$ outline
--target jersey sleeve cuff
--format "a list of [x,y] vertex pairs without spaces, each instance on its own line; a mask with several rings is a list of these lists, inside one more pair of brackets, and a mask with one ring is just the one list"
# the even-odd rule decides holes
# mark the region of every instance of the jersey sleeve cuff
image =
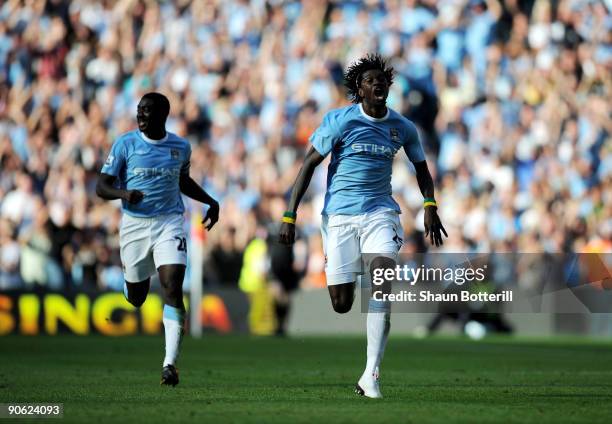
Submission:
[[311,141],[311,144],[314,149],[322,156],[325,157],[330,152],[324,152],[321,145],[320,147],[317,142]]

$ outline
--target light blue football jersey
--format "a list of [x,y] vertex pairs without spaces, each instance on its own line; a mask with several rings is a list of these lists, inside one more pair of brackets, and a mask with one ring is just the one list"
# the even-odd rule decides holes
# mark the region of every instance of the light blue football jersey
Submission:
[[163,140],[150,140],[138,130],[133,130],[122,135],[114,142],[110,154],[100,172],[116,176],[120,188],[130,190],[138,190],[144,193],[142,201],[134,205],[122,200],[122,207],[124,212],[136,217],[152,217],[167,214],[184,212],[184,208],[179,187],[179,179],[181,174],[188,174],[191,154],[191,148],[188,141],[169,132]]
[[391,209],[401,213],[399,206],[392,197],[391,176],[393,159],[399,148],[403,148],[412,163],[426,160],[415,125],[400,114],[388,108],[386,116],[379,119],[368,116],[364,111],[360,103],[328,112],[324,117],[323,122],[311,136],[310,141],[315,149],[323,156],[332,154],[328,170],[326,195],[322,215],[334,214],[355,215],[371,212],[381,208]]

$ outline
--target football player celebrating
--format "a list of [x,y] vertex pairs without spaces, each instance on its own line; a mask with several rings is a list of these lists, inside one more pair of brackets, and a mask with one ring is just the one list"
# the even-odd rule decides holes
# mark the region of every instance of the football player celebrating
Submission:
[[145,302],[150,286],[150,277],[157,271],[161,285],[164,304],[163,313],[163,322],[165,330],[165,354],[160,384],[175,386],[179,381],[176,363],[184,330],[185,314],[182,288],[187,257],[187,242],[183,222],[184,207],[180,193],[210,206],[202,223],[210,230],[219,218],[219,204],[189,176],[191,149],[188,141],[166,131],[165,125],[170,109],[169,100],[161,94],[153,92],[144,95],[137,106],[137,119],[138,129],[123,134],[113,144],[109,155],[100,173],[96,189],[97,195],[107,200],[122,199],[123,215],[120,230],[120,254],[125,277],[124,293],[126,298],[132,305],[139,307]]
[[[332,154],[327,177],[327,188],[322,216],[323,245],[326,258],[326,279],[333,309],[339,313],[347,313],[352,307],[357,277],[364,269],[371,273],[362,275],[362,284],[368,285],[376,269],[394,268],[402,241],[402,230],[399,219],[400,208],[392,197],[391,178],[393,157],[402,147],[415,168],[418,184],[424,199],[425,235],[437,246],[442,244],[442,233],[447,236],[438,216],[433,183],[415,125],[405,117],[385,106],[389,88],[393,81],[393,71],[379,55],[367,55],[350,66],[345,75],[345,83],[353,105],[328,112],[320,125],[310,137],[311,147],[307,154],[292,191],[287,211],[284,215],[279,237],[281,243],[292,244],[295,238],[296,211],[316,168],[328,154]],[[390,302],[372,298],[369,299],[367,322],[367,360],[365,369],[355,389],[358,394],[373,398],[382,398],[378,382],[379,366],[383,355],[390,326]]]

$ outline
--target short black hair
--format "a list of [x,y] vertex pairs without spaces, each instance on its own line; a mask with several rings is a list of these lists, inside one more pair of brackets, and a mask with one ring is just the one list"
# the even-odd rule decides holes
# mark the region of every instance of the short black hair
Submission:
[[387,79],[389,86],[393,84],[394,69],[387,65],[387,61],[379,54],[368,54],[351,64],[344,75],[344,84],[347,89],[347,94],[351,102],[355,103],[359,103],[363,100],[359,93],[359,87],[363,73],[370,70],[379,70],[383,72]]
[[142,98],[147,98],[153,101],[155,105],[159,106],[162,113],[166,116],[168,116],[170,111],[170,103],[167,97],[160,93],[156,92],[150,92],[145,94]]

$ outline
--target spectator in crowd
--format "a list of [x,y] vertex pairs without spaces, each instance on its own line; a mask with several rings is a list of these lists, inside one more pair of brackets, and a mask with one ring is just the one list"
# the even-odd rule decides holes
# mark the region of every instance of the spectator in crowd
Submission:
[[[548,252],[610,250],[612,231],[612,152],[610,115],[612,18],[606,2],[579,0],[454,0],[280,1],[276,0],[190,1],[107,0],[70,2],[65,0],[6,0],[0,8],[0,287],[29,287],[33,284],[95,289],[116,288],[118,204],[101,202],[94,194],[95,177],[115,137],[132,128],[137,101],[146,92],[154,90],[167,94],[173,106],[167,128],[192,142],[192,175],[225,206],[219,230],[206,239],[206,261],[216,265],[217,275],[206,280],[211,284],[236,284],[237,274],[223,274],[228,262],[235,264],[260,225],[280,219],[265,209],[272,199],[285,196],[295,177],[311,131],[325,112],[346,102],[340,78],[347,63],[367,52],[378,51],[388,57],[398,73],[388,103],[418,124],[438,190],[439,212],[451,237],[443,247],[447,251],[543,250]],[[404,160],[399,155],[393,173],[394,194],[404,210],[403,222],[408,238],[420,239],[422,198]],[[317,238],[326,175],[324,165],[318,169],[300,211],[304,240]],[[320,286],[323,261],[316,240],[311,241],[304,287]],[[198,212],[194,204],[188,203],[188,213]]]

